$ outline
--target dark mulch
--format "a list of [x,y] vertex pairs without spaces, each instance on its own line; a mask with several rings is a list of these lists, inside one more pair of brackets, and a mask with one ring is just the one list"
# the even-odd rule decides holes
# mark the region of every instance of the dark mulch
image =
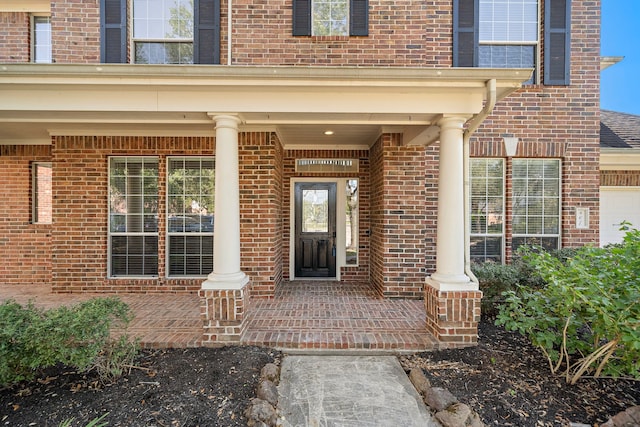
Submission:
[[[83,426],[92,419],[109,412],[105,420],[109,426],[245,426],[246,422],[243,413],[250,399],[254,397],[261,368],[267,363],[279,360],[280,354],[274,350],[252,347],[225,347],[227,348],[144,351],[129,374],[108,386],[101,385],[94,374],[79,374],[63,368],[48,370],[39,380],[0,391],[0,426],[58,426],[61,421],[74,417],[73,426]],[[583,379],[573,386],[567,385],[562,378],[551,376],[545,359],[520,336],[484,322],[480,326],[480,344],[476,347],[401,356],[405,368],[420,366],[434,385],[447,388],[462,401],[476,410],[487,425],[504,426],[566,426],[571,421],[598,425],[622,410],[640,403],[640,382],[606,379]]]
[[253,347],[226,347],[214,349],[206,348],[143,351],[136,363],[138,367],[112,385],[103,386],[92,373],[81,375],[62,368],[49,370],[39,381],[0,391],[0,425],[17,426],[57,426],[64,420],[75,418],[72,426],[83,426],[93,419],[109,412],[104,420],[110,426],[218,426],[222,427],[247,426],[243,413],[250,399],[254,397],[261,369],[264,365],[277,359],[280,353],[269,349]]
[[529,427],[552,426],[568,426],[571,421],[595,426],[607,421],[611,417],[631,406],[640,405],[640,381],[584,378],[573,385],[566,384],[565,378],[552,375],[546,358],[521,335],[507,331],[483,320],[480,325],[478,347],[422,353],[401,358],[405,368],[422,367],[432,386],[446,388],[462,402],[467,404],[478,413],[487,425]]

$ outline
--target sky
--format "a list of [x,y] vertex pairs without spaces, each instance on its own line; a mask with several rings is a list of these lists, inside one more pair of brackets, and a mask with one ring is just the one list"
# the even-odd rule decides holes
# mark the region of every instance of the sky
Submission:
[[624,56],[623,61],[601,72],[601,109],[640,115],[640,0],[601,0],[601,56]]

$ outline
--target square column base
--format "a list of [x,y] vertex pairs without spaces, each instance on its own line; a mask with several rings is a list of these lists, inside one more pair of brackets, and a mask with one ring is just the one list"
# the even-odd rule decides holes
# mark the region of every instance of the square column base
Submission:
[[482,291],[476,290],[440,290],[434,287],[427,281],[424,292],[424,299],[427,318],[427,330],[438,339],[444,348],[469,346],[476,345],[478,341],[478,324],[480,320]]
[[248,308],[249,292],[250,285],[246,284],[241,289],[202,289],[199,291],[201,314],[204,328],[203,339],[203,346],[218,346],[228,344],[239,344],[246,325],[246,317]]

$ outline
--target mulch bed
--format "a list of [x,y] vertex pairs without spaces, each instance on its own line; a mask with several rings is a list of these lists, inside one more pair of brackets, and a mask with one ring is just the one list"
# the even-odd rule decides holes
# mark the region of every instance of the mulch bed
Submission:
[[546,358],[521,335],[507,331],[484,320],[479,327],[479,343],[477,347],[422,353],[400,358],[405,368],[421,367],[433,386],[445,388],[477,412],[487,425],[528,427],[553,426],[567,426],[572,422],[597,426],[628,407],[640,405],[640,381],[607,379],[582,378],[574,385],[567,384],[563,376],[552,375]]
[[[63,367],[46,370],[38,380],[0,391],[0,425],[15,426],[57,426],[64,420],[74,418],[73,426],[83,426],[91,420],[108,413],[104,420],[110,426],[245,426],[244,410],[255,393],[261,368],[267,363],[279,361],[280,353],[269,348],[246,347],[225,347],[216,349],[208,348],[143,351],[129,374],[110,385],[101,384],[94,373],[79,374]],[[480,342],[477,347],[416,354],[400,357],[405,367],[422,367],[434,386],[445,387],[479,414],[486,425],[507,426],[566,426],[570,421],[597,425],[630,406],[640,405],[640,381],[584,378],[573,386],[567,385],[563,378],[551,376],[546,360],[520,336],[483,321],[480,328]]]

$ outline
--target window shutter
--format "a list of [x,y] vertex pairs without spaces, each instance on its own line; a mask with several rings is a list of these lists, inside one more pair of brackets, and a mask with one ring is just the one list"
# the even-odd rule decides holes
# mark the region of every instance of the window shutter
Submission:
[[545,0],[545,26],[544,33],[545,37],[544,48],[544,84],[549,85],[570,85],[570,46],[571,0]]
[[220,0],[196,0],[194,4],[194,64],[220,64]]
[[311,0],[293,0],[293,36],[311,36]]
[[101,46],[100,61],[103,63],[127,63],[127,53],[126,44],[127,40],[126,29],[126,0],[100,0],[100,6],[101,12],[100,16],[101,36]]
[[453,15],[454,26],[453,31],[453,67],[476,67],[478,63],[479,21],[479,0],[454,0]]
[[350,0],[350,36],[368,36],[368,20],[369,10],[368,0]]

